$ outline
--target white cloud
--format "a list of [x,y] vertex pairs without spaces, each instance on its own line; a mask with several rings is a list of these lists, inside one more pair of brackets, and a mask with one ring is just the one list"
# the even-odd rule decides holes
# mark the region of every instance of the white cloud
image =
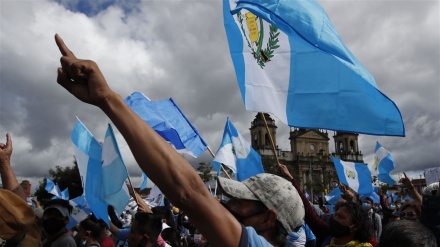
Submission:
[[[97,108],[78,102],[56,83],[56,69],[59,65],[60,55],[53,38],[55,33],[59,33],[78,57],[96,61],[102,70],[109,84],[123,97],[140,90],[154,101],[172,97],[196,128],[215,153],[221,141],[226,116],[230,116],[231,120],[245,138],[249,138],[249,126],[256,113],[245,112],[235,77],[224,30],[220,1],[142,1],[125,6],[123,1],[118,5],[104,0],[93,6],[93,12],[105,3],[106,8],[91,16],[65,9],[73,9],[80,2],[64,1],[58,3],[47,1],[2,1],[0,12],[0,143],[6,132],[12,132],[14,141],[14,168],[21,178],[32,177],[36,174],[43,174],[56,165],[64,166],[71,165],[73,153],[69,136],[77,115],[98,139],[103,138],[108,118]],[[392,99],[400,109],[405,123],[407,136],[403,138],[360,135],[360,146],[366,162],[371,162],[376,140],[392,152],[400,171],[417,170],[440,165],[437,157],[440,150],[440,76],[439,1],[321,1],[338,31],[349,48],[376,79],[379,89]],[[120,147],[132,177],[140,176],[140,171],[122,137],[117,133]],[[277,144],[284,150],[290,150],[288,135],[289,128],[275,118],[278,126]],[[208,152],[198,159],[188,159],[193,163],[212,160]],[[334,149],[332,139],[329,148]]]

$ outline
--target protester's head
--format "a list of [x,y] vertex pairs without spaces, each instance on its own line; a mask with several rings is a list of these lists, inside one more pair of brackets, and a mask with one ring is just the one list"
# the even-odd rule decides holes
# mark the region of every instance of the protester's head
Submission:
[[158,216],[162,219],[162,222],[168,225],[172,228],[175,228],[175,223],[173,215],[171,210],[165,206],[156,206],[151,209],[153,213],[154,214]]
[[330,221],[330,234],[335,238],[339,238],[351,236],[352,240],[357,240],[361,242],[369,242],[372,236],[371,224],[368,218],[368,214],[359,204],[351,202],[342,203],[336,211],[333,218]]
[[99,221],[95,219],[97,218],[91,217],[89,217],[80,222],[78,229],[78,234],[82,239],[86,239],[90,241],[96,241],[100,238],[101,227]]
[[373,205],[374,204],[372,199],[368,197],[366,197],[363,201],[362,206],[364,209],[368,211],[368,210],[372,209]]
[[420,218],[421,210],[421,206],[419,203],[415,202],[411,202],[403,205],[400,210],[400,218],[403,219],[413,220],[417,220]]
[[271,241],[278,245],[284,245],[288,233],[292,232],[302,225],[305,212],[303,203],[297,191],[290,182],[283,178],[272,174],[262,173],[247,179],[241,182],[229,179],[218,177],[219,184],[224,193],[230,198],[226,205],[227,209],[234,215],[239,222],[246,226],[252,226],[260,236],[262,232],[269,232],[271,236]]
[[408,220],[392,221],[386,225],[383,230],[380,239],[380,247],[392,247],[396,246],[403,247],[416,247],[420,246],[427,247],[436,247],[437,245],[436,240],[433,233],[426,227],[422,224],[417,221]]
[[161,235],[162,239],[169,245],[175,247],[182,246],[180,233],[178,230],[171,228],[167,228],[162,230]]
[[128,237],[128,241],[129,247],[134,247],[157,246],[157,239],[162,229],[162,223],[161,218],[155,215],[150,213],[139,212],[136,213],[131,225],[131,229],[130,233]]
[[73,208],[68,201],[61,199],[55,199],[50,201],[45,204],[43,216],[43,223],[42,223],[44,231],[50,236],[55,235],[61,231],[65,230],[65,226],[69,223],[69,217],[71,213]]
[[14,193],[8,190],[0,189],[0,238],[6,240],[16,240],[18,241],[23,239],[26,234],[27,230],[31,227],[35,220],[35,216],[33,211],[31,207],[20,197]]

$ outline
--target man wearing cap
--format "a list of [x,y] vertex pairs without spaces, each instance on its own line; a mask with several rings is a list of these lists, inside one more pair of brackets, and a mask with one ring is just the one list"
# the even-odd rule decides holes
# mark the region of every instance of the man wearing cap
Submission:
[[42,223],[43,229],[47,236],[47,237],[42,243],[42,247],[76,247],[75,241],[71,235],[67,232],[66,225],[68,224],[70,215],[72,211],[72,207],[67,200],[60,199],[56,199],[49,201],[45,204]]
[[98,66],[93,61],[77,59],[64,43],[60,36],[56,35],[55,40],[62,55],[61,64],[57,71],[58,75],[57,82],[81,101],[97,106],[107,115],[119,130],[129,146],[139,166],[170,200],[173,205],[182,209],[212,246],[225,247],[250,246],[280,246],[282,235],[291,231],[302,224],[304,213],[303,205],[300,199],[296,200],[298,193],[285,179],[274,175],[265,174],[250,178],[242,183],[230,183],[220,180],[221,187],[232,197],[232,201],[227,205],[231,213],[212,196],[193,167],[144,121],[124,103],[123,99],[109,87]]
[[258,235],[262,236],[271,243],[278,246],[284,246],[285,244],[287,235],[292,232],[296,232],[303,224],[304,213],[303,204],[296,190],[288,180],[272,174],[262,173],[240,182],[234,180],[218,177],[218,181],[221,189],[231,199],[227,202],[226,207],[236,218],[239,222],[245,226],[250,226],[246,228],[249,238],[258,242]]
[[0,143],[0,167],[1,181],[4,188],[0,190],[0,238],[6,240],[6,246],[19,246],[28,247],[39,246],[41,237],[40,230],[35,221],[35,217],[34,212],[31,207],[27,204],[24,192],[17,179],[11,166],[10,160],[12,155],[12,139],[10,134],[6,134],[6,143]]

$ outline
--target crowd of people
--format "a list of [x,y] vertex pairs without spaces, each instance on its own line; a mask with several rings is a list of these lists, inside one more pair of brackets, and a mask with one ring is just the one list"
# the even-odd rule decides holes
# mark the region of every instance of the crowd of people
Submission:
[[349,188],[341,187],[344,196],[334,205],[334,215],[323,211],[308,200],[286,166],[277,163],[279,175],[264,173],[256,175],[241,182],[221,177],[217,178],[220,189],[227,199],[223,200],[213,197],[191,165],[125,104],[122,98],[109,87],[97,64],[92,61],[78,59],[69,49],[57,34],[55,40],[62,55],[57,80],[66,90],[83,102],[97,106],[110,118],[126,140],[139,166],[167,197],[165,205],[151,208],[138,194],[130,190],[138,205],[137,212],[125,212],[131,215],[131,222],[124,222],[120,215],[115,215],[115,211],[110,205],[109,212],[110,225],[92,215],[88,216],[72,229],[66,229],[73,208],[68,201],[57,199],[51,200],[41,208],[31,208],[26,202],[23,191],[17,180],[10,164],[12,152],[12,138],[8,133],[5,144],[0,143],[0,170],[3,188],[0,192],[0,238],[6,240],[3,246],[41,246],[45,247],[84,246],[127,246],[134,247],[165,246],[280,246],[307,246],[352,247],[375,246],[385,247],[394,246],[438,246],[440,235],[440,194],[438,183],[428,186],[420,195],[406,177],[401,181],[409,190],[415,202],[399,205],[388,203],[386,194],[380,193],[381,203],[376,205],[371,198],[359,199]]

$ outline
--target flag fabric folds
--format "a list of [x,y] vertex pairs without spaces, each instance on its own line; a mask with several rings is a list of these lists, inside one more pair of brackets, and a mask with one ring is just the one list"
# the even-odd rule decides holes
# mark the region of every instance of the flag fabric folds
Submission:
[[222,142],[212,162],[212,166],[218,171],[220,170],[220,165],[223,164],[231,169],[236,175],[238,181],[242,181],[250,177],[260,173],[264,173],[264,171],[260,155],[253,149],[250,145],[237,131],[233,124],[229,120],[229,118],[227,118],[223,136]]
[[172,144],[179,153],[185,153],[195,157],[197,157],[207,150],[207,146],[203,139],[177,106],[172,99],[157,101],[150,101],[144,94],[135,91],[131,96],[129,96],[123,101],[140,117],[160,135],[167,141]]
[[164,195],[161,191],[157,185],[154,185],[150,191],[150,193],[147,199],[146,200],[151,208],[163,205],[165,196]]
[[46,183],[45,190],[49,193],[53,195],[57,198],[61,198],[62,196],[62,191],[61,193],[60,189],[57,184],[56,184],[51,180],[48,178],[46,178]]
[[246,110],[271,113],[290,126],[304,128],[323,129],[377,135],[404,136],[405,132],[402,118],[399,109],[387,96],[380,92],[373,77],[347,48],[333,26],[324,9],[314,0],[294,0],[290,1],[270,0],[238,0],[223,0],[224,23],[228,40],[231,56],[234,66],[239,87]]
[[88,205],[83,194],[80,196],[75,198],[69,201],[69,203],[73,208],[71,216],[70,214],[69,222],[66,226],[67,230],[69,230],[78,224],[83,220],[89,215],[93,212],[92,211]]
[[330,204],[334,204],[341,198],[342,194],[341,189],[340,191],[339,187],[337,187],[331,191],[326,195],[324,196],[326,201]]
[[78,120],[72,131],[71,136],[75,151],[75,156],[83,185],[85,199],[93,212],[97,219],[102,219],[109,225],[107,208],[107,204],[104,197],[102,169],[101,163],[102,149],[100,144],[93,136],[88,129],[82,123],[78,118]]
[[390,185],[394,185],[395,184],[395,180],[391,177],[390,172],[395,169],[394,165],[394,161],[392,157],[390,152],[387,149],[383,148],[379,142],[376,143],[376,144],[374,156],[374,162],[373,167],[370,167],[373,176],[377,176],[378,180],[382,182],[386,183]]
[[102,154],[102,174],[103,190],[105,201],[110,205],[114,206],[119,215],[123,212],[130,199],[130,195],[127,187],[125,182],[128,177],[128,173],[117,144],[115,136],[112,128],[109,123],[108,127],[103,145]]
[[363,195],[370,195],[373,191],[371,175],[370,171],[366,165],[362,163],[349,162],[343,161],[332,156],[332,159],[334,163],[338,177],[340,182],[348,186],[352,189],[357,193]]
[[140,186],[140,191],[141,191],[147,188],[148,177],[147,176],[143,171],[142,176],[142,184]]

